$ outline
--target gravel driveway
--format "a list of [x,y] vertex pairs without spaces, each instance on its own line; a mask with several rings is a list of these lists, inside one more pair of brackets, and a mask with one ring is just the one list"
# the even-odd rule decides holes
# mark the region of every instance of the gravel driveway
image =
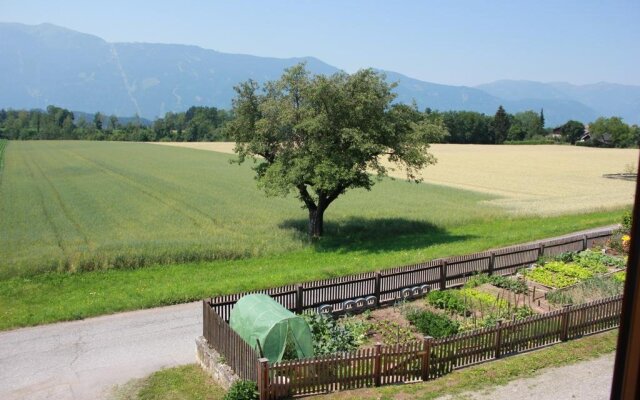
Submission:
[[438,399],[445,400],[461,399],[486,400],[527,400],[531,399],[548,400],[602,400],[609,399],[613,372],[615,352],[596,359],[562,367],[551,368],[534,377],[514,380],[503,386],[496,387],[480,392],[469,392],[454,396],[445,396]]
[[21,329],[0,333],[0,400],[32,399],[81,400],[104,398],[113,385],[123,384],[134,378],[141,378],[161,368],[195,362],[195,338],[201,334],[202,307],[200,302],[122,313],[79,321],[67,322]]

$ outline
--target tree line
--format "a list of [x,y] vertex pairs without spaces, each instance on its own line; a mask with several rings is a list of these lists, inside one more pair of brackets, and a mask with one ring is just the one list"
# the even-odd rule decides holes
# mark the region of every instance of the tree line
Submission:
[[[53,140],[57,139],[74,140],[153,141],[171,141],[184,142],[229,140],[228,125],[234,118],[234,112],[214,107],[191,107],[185,112],[170,112],[150,123],[135,117],[122,124],[117,116],[94,113],[93,118],[77,117],[69,110],[51,105],[45,110],[10,110],[0,109],[0,138],[19,140]],[[640,126],[627,124],[619,117],[599,118],[586,127],[582,122],[573,120],[554,128],[545,127],[544,111],[527,111],[510,114],[501,105],[493,116],[471,111],[435,111],[428,108],[421,112],[426,120],[441,121],[446,129],[445,135],[435,138],[433,142],[465,144],[531,143],[536,144],[567,143],[587,146],[610,147],[636,147],[640,141]]]
[[185,112],[167,112],[165,116],[150,123],[136,117],[128,118],[126,123],[121,123],[119,118],[114,115],[107,116],[99,112],[95,113],[92,118],[78,117],[70,110],[51,105],[45,110],[10,110],[0,109],[0,138],[19,140],[96,140],[131,141],[225,141],[224,125],[233,118],[229,111],[212,107],[191,107]]
[[[620,117],[601,117],[586,126],[580,121],[570,120],[560,126],[553,128],[545,127],[544,112],[525,111],[509,115],[501,105],[494,116],[489,116],[478,112],[466,111],[450,111],[439,113],[448,131],[448,135],[444,139],[446,143],[480,144],[526,143],[539,144],[566,143],[600,147],[636,147],[640,142],[640,126],[625,124]],[[433,113],[428,108],[425,113]]]

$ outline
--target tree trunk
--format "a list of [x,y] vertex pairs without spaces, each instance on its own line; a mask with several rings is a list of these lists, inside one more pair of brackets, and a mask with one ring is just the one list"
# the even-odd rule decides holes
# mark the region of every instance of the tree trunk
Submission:
[[323,235],[323,218],[325,209],[317,208],[313,210],[309,210],[309,220],[308,231],[310,239],[317,239]]

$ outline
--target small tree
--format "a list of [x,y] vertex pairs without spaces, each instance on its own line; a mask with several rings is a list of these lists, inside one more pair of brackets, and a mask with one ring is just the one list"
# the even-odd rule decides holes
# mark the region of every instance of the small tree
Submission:
[[100,112],[96,112],[93,119],[94,125],[97,130],[102,130],[104,117],[103,116]]
[[585,128],[584,124],[578,121],[570,120],[560,127],[561,133],[565,140],[573,144],[574,144],[583,136],[585,132]]
[[254,167],[259,185],[269,195],[285,195],[293,191],[308,211],[308,233],[313,239],[322,236],[324,214],[329,205],[349,189],[358,188],[370,189],[375,184],[370,171],[380,177],[388,174],[383,158],[404,168],[410,181],[420,181],[418,170],[436,161],[427,151],[430,142],[443,136],[446,132],[441,119],[426,118],[413,107],[391,103],[395,96],[391,91],[394,86],[385,82],[384,76],[369,69],[350,75],[342,72],[329,76],[319,75],[311,77],[302,63],[286,70],[279,80],[265,83],[262,92],[254,81],[248,81],[235,88],[237,95],[233,102],[233,111],[236,118],[228,125],[228,134],[236,142],[237,162],[242,163],[248,157],[254,158],[258,164]]
[[494,143],[499,144],[503,143],[507,138],[511,123],[509,116],[501,105],[500,105],[493,119],[491,126],[494,137]]
[[589,130],[591,134],[592,141],[598,145],[616,147],[632,147],[637,145],[637,141],[636,132],[619,117],[611,117],[609,118],[601,117],[589,125]]

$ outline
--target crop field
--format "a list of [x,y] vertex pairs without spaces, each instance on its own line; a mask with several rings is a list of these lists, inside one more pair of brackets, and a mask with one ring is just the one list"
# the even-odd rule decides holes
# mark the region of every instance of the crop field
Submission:
[[[635,187],[635,182],[603,178],[603,174],[621,173],[629,166],[638,167],[638,149],[604,149],[570,146],[546,145],[473,145],[433,144],[431,150],[438,160],[437,164],[426,168],[421,172],[425,182],[444,185],[494,195],[485,204],[499,207],[513,214],[555,215],[565,213],[590,211],[604,207],[626,206],[632,203]],[[229,153],[233,153],[233,143],[170,143],[170,145]],[[391,175],[400,178],[404,177],[402,171],[393,171]]]
[[188,301],[216,295],[380,269],[538,239],[618,222],[623,211],[602,203],[604,210],[545,217],[513,215],[494,203],[500,196],[432,184],[413,184],[400,180],[383,179],[371,191],[353,190],[337,200],[324,215],[326,236],[316,243],[308,243],[305,232],[307,214],[295,197],[269,198],[257,189],[250,165],[229,164],[233,156],[224,153],[137,143],[61,141],[7,142],[0,179],[0,329],[9,328]]
[[[267,198],[257,189],[249,166],[230,165],[229,155],[138,144],[85,142],[12,142],[7,153],[4,177],[0,191],[0,227],[4,240],[0,242],[1,276],[28,275],[35,272],[91,270],[110,267],[127,268],[153,264],[205,260],[246,258],[295,250],[306,246],[303,232],[306,215],[295,198]],[[410,225],[449,225],[480,218],[489,218],[500,213],[490,207],[477,207],[477,203],[492,198],[487,195],[395,181],[384,181],[371,192],[353,191],[332,206],[327,215],[328,229],[357,229],[357,220],[399,221],[397,230]],[[454,195],[457,213],[450,213],[447,202]]]

